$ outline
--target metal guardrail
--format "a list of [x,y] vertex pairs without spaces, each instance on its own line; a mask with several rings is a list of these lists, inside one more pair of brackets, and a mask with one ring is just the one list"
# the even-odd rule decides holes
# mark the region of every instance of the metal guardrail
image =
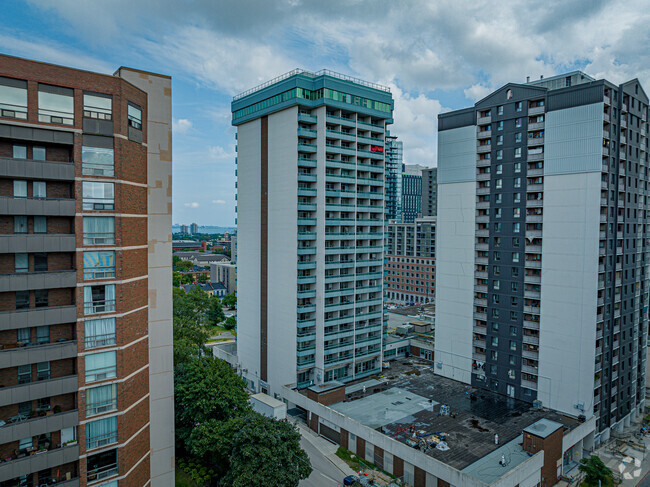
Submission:
[[250,94],[288,78],[297,75],[302,75],[313,78],[324,75],[351,82],[382,91],[390,93],[390,88],[382,85],[370,82],[357,78],[326,69],[315,72],[308,71],[298,68],[297,68],[256,86],[233,97],[233,102]]

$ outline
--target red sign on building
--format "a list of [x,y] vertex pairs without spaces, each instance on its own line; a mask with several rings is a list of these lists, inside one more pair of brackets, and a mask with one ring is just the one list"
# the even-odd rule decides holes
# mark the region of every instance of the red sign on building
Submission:
[[375,145],[371,146],[371,151],[374,152],[378,152],[383,153],[384,150],[382,146],[373,146]]

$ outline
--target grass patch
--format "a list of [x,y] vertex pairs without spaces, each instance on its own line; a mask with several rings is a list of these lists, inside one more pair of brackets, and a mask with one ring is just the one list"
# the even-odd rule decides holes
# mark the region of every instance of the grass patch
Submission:
[[204,327],[205,331],[209,333],[212,336],[228,331],[227,329],[221,326],[217,325],[212,325],[214,326],[208,326]]
[[177,466],[175,470],[175,487],[197,487],[197,485],[192,481],[190,477]]

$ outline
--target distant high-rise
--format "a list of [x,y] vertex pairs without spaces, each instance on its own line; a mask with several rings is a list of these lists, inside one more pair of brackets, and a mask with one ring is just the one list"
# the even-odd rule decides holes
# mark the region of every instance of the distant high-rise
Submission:
[[198,230],[198,224],[196,223],[191,223],[189,229],[190,234],[194,235],[199,233]]
[[386,220],[401,220],[402,212],[402,178],[403,156],[403,143],[394,136],[387,135],[385,149],[385,194]]
[[421,205],[422,215],[424,217],[437,215],[437,168],[429,168],[422,170],[422,201]]
[[644,411],[650,256],[648,245],[648,98],[637,79],[618,85],[576,72],[524,84],[508,84],[469,108],[439,115],[437,282],[436,372],[448,377],[557,410],[568,415],[595,418],[595,428],[605,440],[611,428],[620,429]]
[[406,174],[406,173],[402,175],[402,216],[401,221],[405,223],[412,223],[421,215],[422,195],[422,174]]
[[0,397],[1,440],[0,484],[4,486],[83,485],[168,487],[174,484],[174,415],[172,359],[171,204],[172,151],[171,78],[122,66],[112,76],[6,56],[0,57],[0,357],[1,380]]
[[183,224],[181,225],[180,226],[180,233],[183,234],[189,234],[189,230],[188,225]]
[[292,384],[302,387],[334,380],[349,381],[381,371],[382,325],[384,190],[384,142],[387,124],[392,123],[393,100],[388,88],[328,71],[313,73],[295,70],[238,96],[232,102],[233,123],[237,128],[237,232],[238,328],[237,351],[243,374],[252,389],[281,394],[283,385]]

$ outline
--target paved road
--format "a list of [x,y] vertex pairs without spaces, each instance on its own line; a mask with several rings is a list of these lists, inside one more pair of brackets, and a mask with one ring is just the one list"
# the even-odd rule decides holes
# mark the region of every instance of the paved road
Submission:
[[342,486],[342,481],[345,475],[311,443],[304,438],[301,438],[301,446],[309,456],[313,470],[309,478],[301,481],[298,487],[337,487]]

